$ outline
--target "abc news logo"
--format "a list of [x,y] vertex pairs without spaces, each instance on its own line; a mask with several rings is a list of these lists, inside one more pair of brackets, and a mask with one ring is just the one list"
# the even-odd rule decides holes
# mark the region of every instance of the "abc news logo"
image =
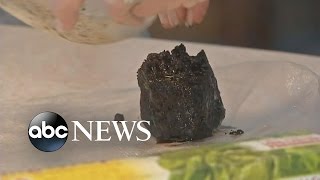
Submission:
[[[44,112],[37,115],[31,122],[28,129],[28,133],[30,141],[33,145],[33,146],[42,151],[47,152],[52,152],[57,150],[61,148],[66,142],[68,138],[68,126],[66,122],[59,114],[52,112]],[[71,121],[74,128],[73,137],[72,141],[80,141],[77,137],[77,132],[80,131],[86,136],[89,141],[107,141],[111,141],[112,136],[108,135],[109,131],[109,127],[113,127],[120,142],[125,135],[128,141],[131,140],[134,128],[136,128],[146,136],[143,138],[136,136],[135,139],[137,141],[141,141],[143,142],[148,140],[151,138],[151,134],[149,130],[141,125],[145,123],[150,125],[150,121],[121,121],[122,128],[119,126],[119,121],[86,121],[89,125],[88,131],[80,122],[76,121]],[[97,137],[93,140],[93,133],[92,129],[94,122],[96,125],[96,133]],[[130,129],[128,128],[127,123],[132,123],[132,128]]]

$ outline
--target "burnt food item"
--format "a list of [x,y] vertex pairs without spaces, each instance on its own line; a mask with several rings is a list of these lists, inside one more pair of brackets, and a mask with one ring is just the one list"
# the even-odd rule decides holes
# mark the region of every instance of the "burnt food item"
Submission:
[[150,121],[150,125],[146,124],[145,125],[158,142],[175,142],[195,140],[212,136],[213,130],[217,128],[221,123],[225,116],[225,110],[220,95],[217,82],[212,69],[203,50],[195,56],[189,56],[184,45],[182,44],[173,49],[170,54],[169,50],[158,53],[151,53],[143,63],[138,71],[138,84],[141,90],[140,101],[140,107],[141,119]]
[[231,130],[229,133],[229,135],[235,135],[236,136],[244,134],[244,131],[240,129],[236,129],[238,130]]

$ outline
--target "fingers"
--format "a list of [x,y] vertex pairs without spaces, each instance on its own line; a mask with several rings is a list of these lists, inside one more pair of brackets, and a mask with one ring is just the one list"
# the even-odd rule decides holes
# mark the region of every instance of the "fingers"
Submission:
[[159,19],[163,28],[167,29],[171,28],[171,27],[167,13],[159,13]]
[[[209,4],[209,0],[144,0],[142,3],[135,6],[131,9],[132,7],[127,4],[122,0],[104,0],[109,14],[113,20],[121,24],[134,25],[139,25],[143,24],[145,17],[154,16],[152,15],[158,14],[161,22],[164,28],[172,28],[180,24],[184,24],[187,26],[191,26],[196,23],[197,24],[202,22],[207,11]],[[79,10],[84,0],[50,0],[53,6],[52,11],[56,18],[56,27],[58,31],[67,31],[72,29],[76,23],[78,19]]]
[[78,19],[79,10],[84,0],[51,0],[52,5],[52,9],[53,13],[56,18],[56,27],[58,31],[68,31],[72,29],[76,23]]
[[179,8],[175,10],[172,10],[168,11],[165,13],[159,13],[159,18],[162,25],[165,29],[167,29],[175,27],[182,23],[184,23],[186,15],[186,9],[182,7]]
[[176,13],[179,20],[179,22],[185,22],[187,11],[187,9],[183,7],[179,7],[181,8],[176,9]]
[[131,11],[131,7],[122,0],[105,0],[107,11],[108,15],[110,15],[112,19],[116,22],[120,24],[133,25],[139,25],[143,24],[144,18],[140,18],[131,14],[130,9]]
[[194,15],[192,10],[190,9],[188,9],[186,15],[185,26],[187,27],[191,27],[193,25],[193,21]]
[[199,24],[202,22],[207,12],[209,5],[209,0],[207,0],[196,4],[188,9],[187,16],[187,21],[186,21],[190,26],[194,24],[194,23]]
[[185,21],[186,23],[187,13],[187,9],[183,7],[181,7],[177,9],[176,12],[179,19],[179,24],[186,24]]
[[184,0],[144,0],[143,2],[135,6],[133,10],[131,11],[137,16],[142,17],[146,17],[155,15],[161,13],[166,13],[168,10],[172,10],[180,7]]
[[184,24],[188,27],[194,24],[198,24],[202,22],[208,9],[209,5],[209,0],[161,0],[163,1],[155,0],[145,0],[140,4],[135,7],[132,12],[137,16],[143,17],[153,15],[158,13],[161,24],[165,29],[172,28],[180,24]]
[[204,0],[185,0],[182,5],[182,6],[186,8],[190,8],[203,1],[206,1]]

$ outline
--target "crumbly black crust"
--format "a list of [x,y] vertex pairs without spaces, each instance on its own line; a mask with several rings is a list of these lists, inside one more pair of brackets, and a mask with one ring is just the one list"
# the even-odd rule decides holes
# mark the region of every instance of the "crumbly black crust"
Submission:
[[158,142],[174,142],[195,140],[205,138],[211,136],[214,129],[220,125],[225,116],[225,110],[220,96],[220,92],[218,88],[217,81],[204,51],[199,52],[197,56],[189,56],[184,45],[182,44],[175,47],[171,52],[165,51],[158,53],[150,53],[138,71],[138,84],[141,90],[140,103],[141,119],[146,120],[150,120],[150,126],[146,125],[152,135],[156,138]]

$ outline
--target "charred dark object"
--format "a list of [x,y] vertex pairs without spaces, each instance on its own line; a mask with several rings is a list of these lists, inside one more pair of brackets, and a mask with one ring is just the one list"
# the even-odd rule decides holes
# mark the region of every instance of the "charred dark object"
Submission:
[[114,121],[116,121],[120,122],[121,121],[125,121],[124,115],[119,113],[116,113],[114,117]]
[[150,125],[146,125],[152,135],[156,138],[158,142],[175,142],[195,140],[212,136],[213,130],[220,125],[225,116],[225,110],[220,96],[220,92],[218,88],[217,81],[204,51],[199,52],[197,56],[189,56],[184,45],[182,44],[173,49],[170,54],[169,50],[158,53],[150,53],[138,71],[138,84],[141,90],[140,101],[140,105],[141,119],[150,121]]
[[231,130],[229,133],[229,135],[237,135],[235,136],[240,135],[244,134],[244,131],[240,129],[236,129],[238,130]]

